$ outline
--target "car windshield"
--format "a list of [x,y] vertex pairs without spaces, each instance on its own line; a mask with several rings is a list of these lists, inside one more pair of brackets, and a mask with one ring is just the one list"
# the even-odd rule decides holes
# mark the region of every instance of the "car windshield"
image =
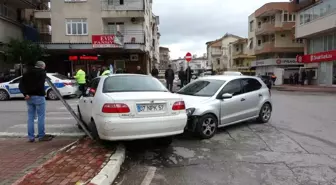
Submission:
[[168,91],[162,83],[156,79],[150,76],[130,75],[122,75],[118,76],[111,76],[105,79],[103,87],[103,91],[104,93],[117,92],[129,92],[148,91],[155,91],[168,92]]
[[204,79],[200,80],[194,81],[189,84],[177,92],[178,94],[182,94],[196,96],[201,96],[210,97],[214,95],[225,82],[224,80],[220,80],[208,79],[205,80]]

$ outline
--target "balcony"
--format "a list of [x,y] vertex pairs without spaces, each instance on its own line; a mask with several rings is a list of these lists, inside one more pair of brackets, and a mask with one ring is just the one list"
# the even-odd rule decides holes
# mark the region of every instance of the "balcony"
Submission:
[[143,2],[142,0],[124,0],[124,3],[122,4],[121,5],[119,1],[111,0],[101,0],[101,11],[102,9],[101,16],[103,18],[113,18],[128,17],[132,18],[133,17],[135,18],[140,17],[144,17],[145,15],[144,7]]
[[34,10],[34,18],[37,19],[51,19],[51,13],[50,9],[45,9],[43,10]]
[[292,12],[294,10],[294,6],[289,2],[270,2],[272,3],[267,3],[255,11],[255,16],[256,18],[265,16],[274,15],[278,12],[281,11],[285,11]]
[[260,54],[269,53],[273,53],[290,52],[303,52],[304,50],[304,48],[302,47],[276,47],[274,42],[265,42],[255,48],[255,53],[256,55]]
[[120,43],[121,45],[126,44],[144,44],[145,42],[145,35],[143,30],[130,30],[120,31],[116,31],[116,29],[104,29],[104,34],[107,35],[111,34],[112,35],[116,35],[116,37]]
[[269,23],[264,23],[257,27],[256,31],[256,35],[266,35],[279,31],[287,31],[292,30],[293,26],[295,26],[295,22],[284,22],[280,25],[282,26],[275,26],[275,23],[273,22],[267,22]]
[[222,55],[222,51],[220,50],[212,50],[211,53],[212,56],[221,56]]
[[37,29],[40,34],[44,34],[51,35],[51,29],[50,29],[47,27],[38,27]]

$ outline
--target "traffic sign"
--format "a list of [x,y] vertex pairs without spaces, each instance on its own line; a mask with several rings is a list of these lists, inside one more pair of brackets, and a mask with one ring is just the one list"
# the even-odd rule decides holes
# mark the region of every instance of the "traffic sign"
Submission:
[[190,52],[188,52],[185,57],[185,59],[188,63],[189,62],[192,60],[192,56]]

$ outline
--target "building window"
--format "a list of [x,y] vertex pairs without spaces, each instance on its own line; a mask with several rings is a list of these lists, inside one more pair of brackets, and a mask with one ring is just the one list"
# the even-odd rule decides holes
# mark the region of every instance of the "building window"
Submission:
[[66,22],[66,34],[69,35],[88,35],[88,24],[86,19],[67,19]]
[[217,65],[220,65],[220,59],[217,58],[216,61],[217,59]]
[[258,40],[258,46],[260,46],[262,42],[261,40]]
[[[115,0],[107,0],[107,4],[110,5],[114,5],[112,4],[119,5],[124,5],[124,0],[119,0],[119,4],[115,2],[117,1]],[[113,4],[113,2],[114,2],[114,3]]]
[[295,39],[291,41],[294,43],[303,43],[303,39]]
[[250,25],[249,26],[250,32],[253,32],[254,30],[253,26],[254,22],[255,21],[250,21]]
[[105,33],[111,34],[115,34],[119,33],[120,34],[124,34],[125,30],[125,27],[123,22],[109,22],[107,26],[107,29]]

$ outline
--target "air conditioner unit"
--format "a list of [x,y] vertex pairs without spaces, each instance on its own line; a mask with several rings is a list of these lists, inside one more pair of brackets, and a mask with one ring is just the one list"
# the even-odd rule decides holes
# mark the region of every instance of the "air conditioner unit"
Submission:
[[139,59],[139,58],[138,54],[131,54],[130,57],[130,61],[138,61]]

